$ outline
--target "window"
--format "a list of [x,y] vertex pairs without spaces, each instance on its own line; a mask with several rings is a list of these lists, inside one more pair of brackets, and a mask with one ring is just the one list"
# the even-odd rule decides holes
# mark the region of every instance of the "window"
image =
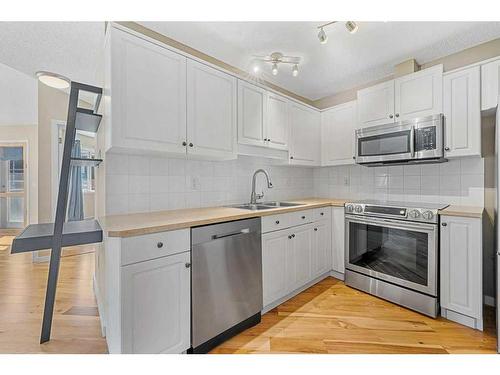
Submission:
[[[87,166],[82,166],[81,169],[82,187],[83,191],[95,191],[95,172],[93,167]],[[81,153],[81,158],[93,158],[94,156],[93,151],[89,149],[82,148]]]

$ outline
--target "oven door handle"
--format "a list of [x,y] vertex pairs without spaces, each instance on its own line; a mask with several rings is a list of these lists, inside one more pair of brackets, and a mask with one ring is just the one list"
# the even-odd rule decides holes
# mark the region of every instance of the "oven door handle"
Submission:
[[415,127],[413,126],[411,126],[410,135],[410,150],[411,158],[414,158],[415,156]]
[[437,230],[437,224],[419,223],[415,223],[406,221],[385,219],[377,218],[373,217],[367,218],[362,218],[352,215],[345,214],[345,222],[354,222],[363,224],[384,226],[401,229],[414,229],[427,232]]

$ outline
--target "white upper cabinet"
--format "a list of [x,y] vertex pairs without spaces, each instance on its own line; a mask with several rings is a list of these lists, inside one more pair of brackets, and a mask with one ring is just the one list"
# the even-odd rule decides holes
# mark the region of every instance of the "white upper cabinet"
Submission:
[[444,91],[443,93],[445,122],[445,157],[476,156],[481,156],[481,124],[480,101],[480,67],[476,66],[471,68],[466,69],[444,75],[443,80]]
[[266,130],[267,108],[267,92],[263,89],[238,79],[238,143],[258,146],[265,146]]
[[442,83],[443,65],[438,65],[433,67],[410,74],[398,78],[394,81],[395,93],[395,110],[394,117],[396,121],[400,121],[415,118],[442,113]]
[[281,150],[288,150],[289,126],[289,103],[287,99],[279,95],[269,92],[268,91],[267,100],[267,113],[266,130],[268,147]]
[[187,69],[187,126],[188,154],[202,155],[218,159],[229,159],[236,158],[237,151],[236,147],[237,119],[237,80],[232,76],[192,60],[188,60]]
[[330,166],[348,164],[353,164],[355,151],[354,144],[354,131],[356,127],[356,101],[352,101],[332,108],[322,113],[321,118],[321,134],[322,166]]
[[359,127],[364,127],[384,124],[441,113],[443,112],[442,85],[442,79],[443,65],[438,65],[433,67],[413,73],[364,89],[358,91],[357,95],[358,117],[358,123]]
[[316,166],[320,164],[320,152],[319,148],[320,140],[320,112],[294,102],[290,106],[290,157],[290,164],[297,165],[312,166]]
[[488,110],[497,107],[498,103],[498,98],[500,94],[500,59],[493,61],[488,63],[481,66],[481,110]]
[[392,80],[357,91],[358,115],[358,119],[359,127],[363,127],[379,125],[392,122],[394,117],[394,81]]
[[112,63],[107,69],[107,87],[112,99],[111,114],[112,124],[106,124],[110,128],[111,138],[109,142],[115,147],[166,152],[185,153],[185,148],[182,144],[186,139],[186,58],[154,43],[142,39],[112,27],[111,32],[111,52],[108,56]]

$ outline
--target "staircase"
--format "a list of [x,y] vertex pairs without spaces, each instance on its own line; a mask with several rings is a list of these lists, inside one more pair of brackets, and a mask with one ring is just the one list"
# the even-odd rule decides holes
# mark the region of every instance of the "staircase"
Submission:
[[[51,248],[50,262],[41,335],[40,344],[50,340],[53,313],[62,247],[102,242],[102,230],[98,220],[66,221],[69,183],[72,166],[98,166],[102,159],[75,158],[71,156],[76,136],[76,130],[96,133],[102,118],[97,112],[102,96],[102,89],[100,88],[72,81],[70,88],[69,104],[63,153],[55,218],[55,223],[31,224],[13,240],[11,254],[47,249]],[[95,96],[94,109],[78,107],[83,95]]]

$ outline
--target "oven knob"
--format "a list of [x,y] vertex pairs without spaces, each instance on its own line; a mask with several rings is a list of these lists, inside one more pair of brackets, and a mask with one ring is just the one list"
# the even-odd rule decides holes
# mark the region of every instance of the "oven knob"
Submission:
[[355,212],[358,213],[362,213],[363,209],[364,208],[360,205],[356,205],[355,208]]
[[354,209],[354,206],[352,204],[348,204],[347,206],[346,204],[346,210],[348,213],[352,213]]
[[410,212],[409,210],[408,216],[411,218],[416,219],[420,217],[420,212],[417,210],[411,210]]
[[432,220],[434,216],[433,212],[431,211],[424,211],[422,214],[423,218],[427,220]]

